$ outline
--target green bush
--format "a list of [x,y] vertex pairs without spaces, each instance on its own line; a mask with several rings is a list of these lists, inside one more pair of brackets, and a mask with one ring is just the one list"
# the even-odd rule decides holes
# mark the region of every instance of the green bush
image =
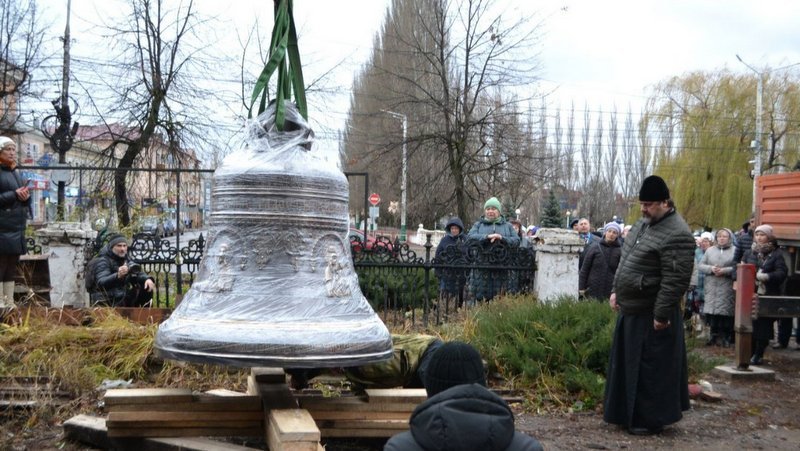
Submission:
[[472,336],[467,338],[490,360],[490,369],[499,372],[509,379],[516,379],[524,384],[549,391],[551,395],[544,398],[552,399],[554,393],[562,393],[567,395],[571,404],[585,408],[592,408],[602,400],[606,369],[616,315],[605,303],[591,302],[579,302],[573,298],[566,298],[554,303],[542,304],[529,296],[504,297],[481,307],[473,318],[474,326],[467,328]]
[[[425,296],[425,270],[421,268],[383,267],[363,267],[357,269],[360,289],[375,310],[381,310],[386,307],[394,309],[403,309],[420,308],[424,306]],[[428,300],[433,301],[438,295],[438,280],[435,276],[433,271],[429,271]]]

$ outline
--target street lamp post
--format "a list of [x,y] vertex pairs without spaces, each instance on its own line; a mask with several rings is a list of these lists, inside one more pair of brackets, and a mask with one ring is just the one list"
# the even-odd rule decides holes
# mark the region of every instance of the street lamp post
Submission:
[[406,234],[407,230],[406,223],[407,193],[407,121],[407,116],[404,114],[386,110],[380,110],[385,113],[402,120],[403,132],[402,161],[401,190],[401,214],[400,237],[400,241],[406,241]]

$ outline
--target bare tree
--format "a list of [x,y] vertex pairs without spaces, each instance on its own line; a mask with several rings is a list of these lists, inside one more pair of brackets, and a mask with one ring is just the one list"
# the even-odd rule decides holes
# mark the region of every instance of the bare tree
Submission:
[[[380,110],[397,112],[408,117],[409,176],[414,178],[412,198],[422,198],[429,209],[428,218],[452,210],[465,220],[474,216],[476,201],[490,195],[503,195],[495,191],[507,181],[510,173],[528,171],[528,176],[536,177],[543,166],[530,164],[537,156],[528,151],[532,147],[518,140],[509,130],[523,125],[516,117],[529,98],[499,93],[521,86],[531,86],[537,65],[530,44],[535,43],[536,29],[529,19],[516,16],[510,21],[496,11],[499,2],[488,0],[427,0],[423,1],[393,0],[380,35],[376,40],[371,63],[356,81],[345,140],[350,169],[368,168],[380,160],[382,168],[396,163],[400,143],[387,138],[397,137],[398,123]],[[397,171],[376,176],[376,182],[396,187]],[[387,124],[395,130],[391,135],[380,132]],[[500,146],[514,141],[515,149]],[[499,140],[498,130],[509,134]]]
[[[98,163],[114,166],[113,187],[117,216],[122,226],[126,226],[131,222],[129,191],[131,185],[130,170],[138,165],[150,168],[152,157],[147,151],[156,143],[166,145],[172,161],[181,162],[184,158],[184,149],[202,142],[203,136],[198,130],[212,128],[213,122],[202,107],[213,94],[194,83],[190,76],[204,70],[202,57],[203,45],[198,35],[200,20],[196,14],[193,1],[182,3],[174,9],[167,8],[165,0],[130,0],[129,20],[123,25],[114,25],[109,28],[115,40],[116,64],[108,66],[113,73],[104,87],[111,95],[105,99],[90,93],[91,105],[102,118],[104,129],[100,133],[109,141]],[[78,83],[89,92],[91,87]]]
[[43,60],[42,49],[42,43],[45,35],[45,26],[41,23],[36,0],[0,0],[0,133],[7,134],[15,134],[15,125],[20,116],[19,105],[20,99],[32,95],[31,88],[32,75],[40,66]]

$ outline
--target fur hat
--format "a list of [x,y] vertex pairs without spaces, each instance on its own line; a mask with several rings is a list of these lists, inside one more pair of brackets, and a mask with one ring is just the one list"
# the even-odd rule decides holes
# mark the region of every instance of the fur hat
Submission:
[[0,136],[0,148],[2,148],[9,144],[14,144],[16,147],[16,144],[12,139],[5,136]]
[[499,211],[503,210],[502,209],[502,205],[500,201],[495,197],[493,197],[486,201],[484,205],[484,209],[486,209],[490,207],[493,207]]
[[621,225],[614,221],[607,223],[604,227],[604,233],[609,230],[612,229],[616,231],[618,235],[620,235],[622,231]]
[[768,239],[771,241],[775,240],[775,238],[774,231],[772,226],[767,224],[763,224],[755,228],[754,234],[755,233],[762,232],[767,235]]
[[108,242],[108,249],[112,248],[116,245],[122,243],[126,243],[127,245],[127,240],[124,235],[119,234],[115,234],[110,236],[110,238]]
[[715,240],[715,235],[710,232],[706,231],[703,231],[700,236],[700,240],[707,240],[713,243]]
[[483,363],[480,355],[474,347],[466,343],[456,341],[445,343],[435,351],[431,357],[430,362],[423,381],[428,397],[433,396],[456,385],[477,383],[486,387],[486,380]]
[[670,199],[670,192],[664,180],[660,177],[656,175],[651,175],[644,179],[639,194],[639,200],[644,202],[663,201]]

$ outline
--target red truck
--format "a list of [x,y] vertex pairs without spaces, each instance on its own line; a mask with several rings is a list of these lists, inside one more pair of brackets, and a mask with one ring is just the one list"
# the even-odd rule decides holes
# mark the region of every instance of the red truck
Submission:
[[736,345],[736,361],[738,369],[748,368],[750,353],[750,337],[753,317],[800,317],[800,249],[800,171],[789,173],[764,175],[757,178],[756,195],[756,224],[771,224],[779,244],[786,250],[788,274],[783,296],[755,296],[753,291],[755,272],[754,265],[737,265],[737,283],[735,329],[737,334]]

